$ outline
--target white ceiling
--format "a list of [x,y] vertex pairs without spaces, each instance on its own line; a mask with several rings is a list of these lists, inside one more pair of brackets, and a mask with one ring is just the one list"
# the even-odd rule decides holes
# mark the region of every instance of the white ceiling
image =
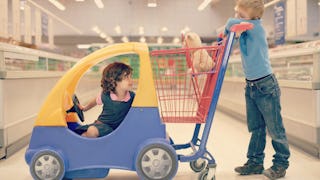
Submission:
[[[92,29],[95,25],[107,35],[114,36],[140,36],[139,31],[140,26],[144,27],[145,36],[180,36],[181,30],[187,26],[194,31],[205,37],[212,37],[216,35],[215,30],[224,24],[228,17],[233,15],[234,0],[216,1],[202,11],[196,10],[203,0],[157,0],[158,7],[152,8],[147,7],[147,0],[102,0],[104,4],[104,8],[100,9],[95,5],[94,0],[86,0],[83,2],[77,2],[74,0],[60,0],[61,3],[65,5],[66,11],[59,10],[47,0],[31,0],[46,9],[78,29],[82,35],[97,35]],[[78,35],[80,34],[54,19],[54,35]],[[119,35],[114,29],[118,24],[123,32]],[[167,32],[160,31],[163,26],[168,28]]]

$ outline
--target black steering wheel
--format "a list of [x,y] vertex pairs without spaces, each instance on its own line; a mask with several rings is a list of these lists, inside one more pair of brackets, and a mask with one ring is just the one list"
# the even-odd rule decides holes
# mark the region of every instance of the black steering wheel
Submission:
[[73,105],[74,106],[65,112],[69,113],[72,112],[76,112],[78,116],[82,123],[83,121],[84,123],[84,117],[83,112],[79,107],[80,102],[79,101],[76,95],[74,94],[72,97]]

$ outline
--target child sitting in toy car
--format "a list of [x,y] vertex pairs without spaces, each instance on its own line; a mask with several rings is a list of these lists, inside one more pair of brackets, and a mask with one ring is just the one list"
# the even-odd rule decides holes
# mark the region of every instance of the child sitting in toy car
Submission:
[[104,136],[110,133],[118,127],[121,123],[127,114],[132,104],[135,94],[135,93],[131,91],[133,83],[132,78],[132,68],[124,63],[117,62],[110,64],[103,70],[103,74],[101,79],[101,83],[102,91],[97,97],[93,99],[85,106],[79,105],[79,108],[84,111],[86,111],[92,108],[97,105],[103,105],[103,109],[97,120],[91,124],[78,126],[75,130],[76,133],[81,135],[85,137],[93,138],[100,137]]

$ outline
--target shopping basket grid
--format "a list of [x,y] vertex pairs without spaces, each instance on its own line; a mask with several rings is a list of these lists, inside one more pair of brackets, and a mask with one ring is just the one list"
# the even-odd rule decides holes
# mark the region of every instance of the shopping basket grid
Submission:
[[[222,54],[224,46],[222,45],[218,45],[214,46],[209,46],[198,48],[181,48],[165,50],[155,50],[151,52],[151,57],[153,73],[159,103],[159,107],[161,118],[164,123],[205,123],[212,98],[219,68],[221,65]],[[212,70],[205,72],[197,72],[193,65],[193,53],[196,51],[202,49],[206,50],[216,64]]]

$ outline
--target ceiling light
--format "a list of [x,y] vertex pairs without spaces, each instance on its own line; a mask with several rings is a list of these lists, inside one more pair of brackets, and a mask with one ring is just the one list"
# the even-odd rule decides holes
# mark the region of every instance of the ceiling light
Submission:
[[179,44],[180,42],[180,38],[176,37],[175,37],[172,42],[175,44]]
[[146,38],[145,37],[141,37],[140,40],[141,43],[145,43],[146,42]]
[[141,26],[139,28],[139,35],[143,35],[144,33],[144,28],[145,27]]
[[91,47],[91,45],[89,44],[78,44],[77,47],[79,49],[87,49]]
[[59,9],[59,10],[64,11],[66,8],[64,5],[57,0],[47,0]]
[[84,0],[74,0],[77,2],[84,2]]
[[91,29],[98,34],[100,34],[101,31],[98,26],[95,26]]
[[157,43],[160,44],[164,43],[163,42],[163,38],[162,37],[158,37],[157,39]]
[[104,39],[107,41],[112,41],[113,40],[112,37],[108,36]]
[[190,31],[190,28],[187,26],[185,26],[185,28],[181,30],[181,34],[184,34]]
[[161,28],[162,33],[163,32],[167,32],[168,30],[168,28],[164,26],[164,27]]
[[105,39],[107,37],[105,33],[101,32],[100,35],[101,38]]
[[128,37],[124,36],[120,39],[125,43],[130,41],[129,40]]
[[83,32],[78,28],[74,26],[62,18],[59,17],[55,14],[43,7],[37,3],[31,0],[28,0],[28,4],[29,4],[33,6],[37,9],[51,17],[61,23],[68,28],[69,28],[78,33],[79,34],[83,34]]
[[157,3],[156,0],[148,0],[148,5],[146,6],[151,7],[157,7]]
[[20,1],[20,10],[24,10],[25,8],[25,3],[27,2],[23,1]]
[[114,29],[117,34],[121,34],[121,28],[118,24]]
[[202,11],[203,10],[210,4],[212,0],[203,0],[203,1],[198,7],[198,11]]
[[274,1],[269,1],[269,2],[264,4],[264,8],[268,8],[268,7],[273,5],[283,0],[272,0]]
[[114,41],[111,37],[108,37],[104,39],[106,40],[106,41],[111,44],[115,42]]
[[94,0],[96,5],[97,5],[97,7],[101,9],[104,8],[104,4],[103,4],[102,0]]

